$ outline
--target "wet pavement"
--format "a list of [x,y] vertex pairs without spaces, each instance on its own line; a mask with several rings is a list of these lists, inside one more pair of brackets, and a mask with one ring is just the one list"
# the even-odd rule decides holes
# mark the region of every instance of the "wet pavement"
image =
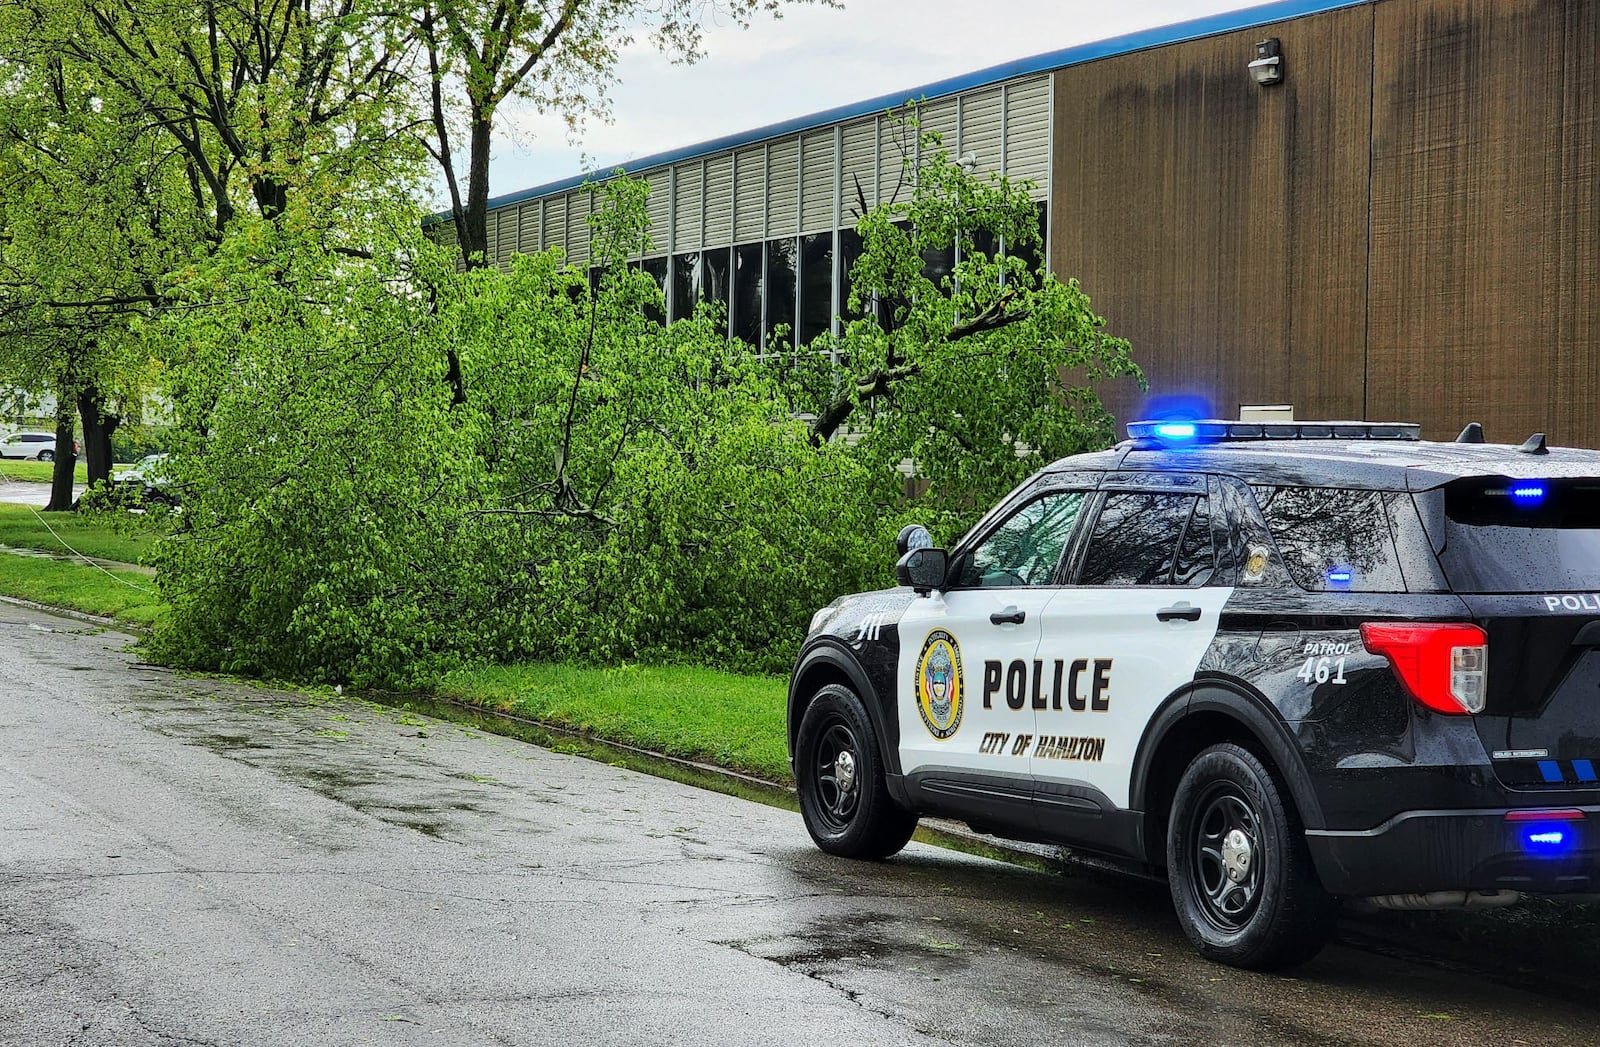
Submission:
[[829,858],[812,847],[796,814],[360,701],[184,677],[140,665],[122,636],[0,604],[0,1044],[647,1044],[1590,1043],[1600,1011],[1487,982],[1474,975],[1335,945],[1291,978],[1243,973],[1209,964],[1188,951],[1161,886],[1035,872],[920,845],[876,866]]
[[[46,483],[0,480],[0,502],[6,502],[22,504],[30,504],[41,508],[50,502],[51,485]],[[80,496],[84,489],[84,485],[75,485],[74,490],[74,497]]]

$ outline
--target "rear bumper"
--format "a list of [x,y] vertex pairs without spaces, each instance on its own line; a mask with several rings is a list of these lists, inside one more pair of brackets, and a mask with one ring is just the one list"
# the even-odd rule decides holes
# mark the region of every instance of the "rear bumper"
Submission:
[[1343,896],[1368,896],[1454,890],[1507,890],[1551,894],[1600,891],[1600,805],[1563,809],[1583,811],[1585,818],[1575,821],[1506,821],[1507,809],[1404,811],[1374,829],[1357,831],[1307,830],[1307,841],[1321,881],[1328,892]]

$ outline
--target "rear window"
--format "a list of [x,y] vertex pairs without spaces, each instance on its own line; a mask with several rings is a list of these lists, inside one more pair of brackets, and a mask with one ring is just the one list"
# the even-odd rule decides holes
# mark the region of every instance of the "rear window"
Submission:
[[[1438,558],[1454,590],[1483,593],[1600,591],[1600,478],[1548,481],[1477,477],[1453,482],[1441,490],[1417,496],[1431,531],[1443,526],[1444,547]],[[1441,499],[1444,519],[1437,519]]]
[[1407,588],[1382,493],[1373,491],[1285,486],[1255,488],[1257,500],[1291,577],[1300,587],[1309,591],[1407,592]]

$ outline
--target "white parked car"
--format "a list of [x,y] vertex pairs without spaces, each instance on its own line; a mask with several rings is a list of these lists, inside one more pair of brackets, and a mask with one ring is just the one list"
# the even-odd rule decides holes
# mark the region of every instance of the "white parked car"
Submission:
[[[11,435],[0,442],[0,458],[46,461],[54,461],[56,456],[56,437],[51,433],[24,432]],[[74,441],[73,450],[75,456],[78,452],[78,444]]]

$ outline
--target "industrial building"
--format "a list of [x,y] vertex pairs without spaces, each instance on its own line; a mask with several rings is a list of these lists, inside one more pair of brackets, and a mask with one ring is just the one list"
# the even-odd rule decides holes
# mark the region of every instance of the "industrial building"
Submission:
[[[1035,182],[1052,272],[1079,279],[1113,332],[1129,338],[1152,386],[1148,395],[1124,380],[1100,390],[1120,420],[1140,412],[1148,396],[1196,395],[1227,416],[1248,405],[1291,404],[1298,417],[1418,420],[1429,437],[1452,437],[1466,421],[1483,421],[1491,440],[1516,441],[1542,430],[1554,441],[1600,447],[1600,3],[1579,0],[1286,0],[1026,59],[629,163],[629,173],[649,179],[653,252],[640,263],[663,284],[670,313],[685,314],[698,296],[728,302],[730,331],[758,346],[779,322],[791,326],[801,344],[834,327],[843,308],[858,200],[872,206],[900,183],[905,143],[887,111],[916,98],[923,124],[975,170]],[[489,229],[495,260],[559,244],[576,263],[588,261],[584,175],[492,199]]]

